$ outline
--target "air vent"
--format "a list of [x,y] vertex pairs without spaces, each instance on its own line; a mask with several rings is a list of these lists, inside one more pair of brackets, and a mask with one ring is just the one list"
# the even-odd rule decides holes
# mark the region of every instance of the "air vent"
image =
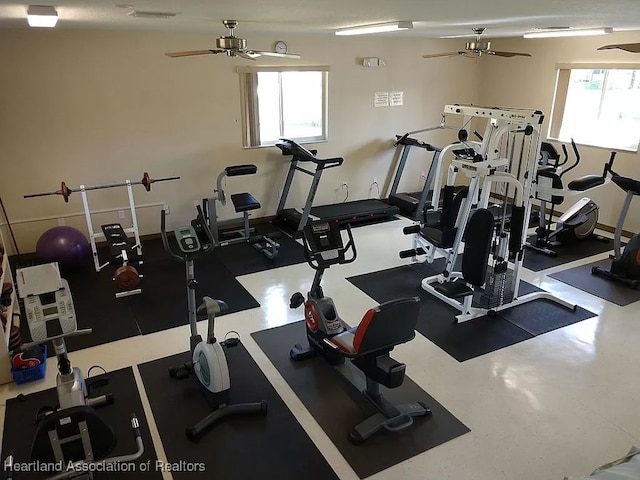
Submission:
[[169,12],[151,11],[147,11],[131,10],[127,15],[134,17],[140,18],[144,18],[165,19],[172,18],[180,14],[178,13]]

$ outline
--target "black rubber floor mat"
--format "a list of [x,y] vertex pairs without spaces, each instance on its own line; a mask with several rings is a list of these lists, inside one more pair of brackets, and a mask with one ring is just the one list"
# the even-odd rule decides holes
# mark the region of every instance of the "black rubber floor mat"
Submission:
[[[110,381],[108,386],[101,388],[102,393],[111,392],[115,398],[114,404],[98,408],[98,412],[113,429],[117,437],[117,444],[111,456],[133,453],[137,450],[130,421],[132,412],[136,414],[139,420],[145,450],[141,458],[128,464],[129,471],[123,469],[116,472],[96,472],[95,479],[112,480],[162,479],[162,473],[156,469],[156,454],[132,369],[129,367],[106,374]],[[31,443],[36,430],[34,423],[35,416],[40,408],[57,404],[57,396],[54,388],[27,395],[24,401],[20,401],[16,398],[7,400],[5,416],[2,451],[2,457],[4,461],[9,450],[13,450],[15,462],[25,464],[30,461]],[[18,472],[15,477],[22,480],[47,478],[52,475],[30,472]],[[148,463],[149,470],[144,471]]]
[[[503,311],[492,317],[487,316],[456,324],[453,318],[460,312],[421,289],[421,279],[442,270],[442,260],[437,260],[431,267],[424,264],[414,264],[347,278],[350,282],[379,303],[396,298],[418,295],[421,299],[420,316],[416,330],[457,360],[461,362],[498,350],[564,326],[595,316],[595,314],[580,308],[575,313],[560,306],[544,300],[539,300]],[[536,286],[521,281],[520,296],[540,290]]]
[[[533,271],[539,271],[606,252],[613,248],[613,241],[602,241],[595,238],[589,238],[589,239],[578,241],[570,245],[561,245],[551,248],[557,253],[557,257],[551,257],[540,252],[530,249],[526,249],[524,257],[523,266]],[[536,237],[528,237],[531,242]]]
[[[187,323],[188,317],[185,264],[168,257],[168,255],[158,255],[154,253],[149,260],[145,260],[145,269],[144,288],[142,294],[133,296],[127,298],[141,333],[146,334],[173,328]],[[233,274],[213,255],[212,255],[195,261],[195,275],[198,283],[196,293],[198,301],[205,295],[225,301],[229,308],[225,313],[232,313],[260,306],[259,304],[235,278]]]
[[625,306],[640,300],[640,290],[635,290],[628,286],[600,276],[592,275],[591,271],[594,266],[598,266],[605,270],[609,270],[611,263],[610,259],[604,260],[562,271],[550,275],[550,277],[561,281],[567,284],[603,299],[621,306]]
[[[293,344],[305,344],[305,329],[303,321],[251,334],[266,355],[360,478],[365,478],[466,433],[471,431],[433,398],[407,377],[401,387],[390,390],[382,387],[385,396],[395,403],[421,401],[427,404],[432,411],[432,416],[414,418],[414,425],[400,432],[379,432],[359,446],[349,443],[347,436],[347,430],[377,411],[352,384],[321,358],[313,358],[300,362],[292,361],[288,354]],[[356,368],[347,363],[344,367]],[[361,377],[362,387],[366,381]],[[409,375],[412,367],[408,367]]]
[[235,277],[258,272],[307,262],[304,257],[304,250],[303,246],[288,236],[282,233],[275,227],[269,224],[257,224],[255,233],[253,235],[266,235],[277,232],[279,236],[273,239],[280,244],[280,246],[277,256],[272,260],[268,258],[250,244],[244,242],[216,248],[214,251],[215,255],[228,269]]
[[194,379],[179,381],[169,378],[167,371],[168,367],[188,360],[190,355],[185,353],[138,365],[167,457],[170,463],[184,461],[204,464],[204,472],[173,472],[174,480],[198,478],[207,479],[247,479],[256,478],[329,480],[338,478],[322,455],[243,346],[239,346],[225,349],[230,369],[232,403],[267,401],[268,409],[267,415],[228,418],[214,427],[196,444],[189,442],[184,432],[186,425],[192,424],[209,414],[211,410]]

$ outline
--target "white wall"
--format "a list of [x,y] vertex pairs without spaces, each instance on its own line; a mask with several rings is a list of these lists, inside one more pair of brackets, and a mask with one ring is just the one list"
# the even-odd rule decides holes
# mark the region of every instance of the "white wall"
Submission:
[[[546,115],[545,125],[542,131],[546,134],[551,113],[556,77],[556,63],[636,63],[640,69],[640,55],[624,52],[619,50],[597,51],[598,47],[609,44],[640,42],[640,32],[629,32],[597,37],[550,39],[498,39],[493,42],[495,50],[502,50],[531,53],[532,58],[483,58],[480,62],[480,102],[485,105],[504,105],[514,107],[540,108]],[[587,194],[600,206],[600,222],[614,227],[625,194],[613,184],[609,184]],[[601,174],[605,162],[609,159],[609,152],[603,149],[580,146],[582,160],[579,168],[568,174],[572,178],[588,174]],[[619,153],[615,163],[615,169],[618,173],[640,179],[640,154]],[[640,231],[640,201],[634,201],[625,224],[625,231]],[[565,205],[573,204],[566,201]]]
[[[276,148],[242,149],[241,142],[239,80],[234,68],[248,61],[220,56],[168,59],[163,52],[212,47],[215,37],[189,34],[28,30],[0,32],[0,143],[2,150],[0,189],[22,251],[33,250],[38,236],[57,221],[22,222],[33,218],[62,216],[83,211],[79,195],[73,195],[68,205],[59,197],[23,199],[24,194],[58,189],[63,179],[71,187],[140,179],[145,170],[153,177],[181,175],[181,181],[154,185],[149,195],[139,186],[135,194],[138,204],[170,203],[170,225],[178,225],[194,217],[193,200],[212,194],[216,176],[226,164],[257,163],[257,176],[228,180],[229,191],[251,191],[264,206],[254,216],[273,216],[289,162]],[[285,64],[329,65],[329,142],[315,145],[321,157],[344,156],[345,165],[325,173],[317,197],[317,204],[341,201],[345,193],[339,188],[343,181],[350,185],[350,200],[377,195],[369,186],[375,176],[382,185],[397,154],[390,145],[394,134],[438,124],[443,104],[478,101],[477,64],[466,59],[422,60],[422,53],[451,49],[452,41],[390,38],[287,37],[290,51],[303,55],[300,61],[279,60]],[[92,209],[126,207],[126,194],[123,188],[94,192],[90,197]],[[373,92],[403,90],[405,106],[373,109]],[[142,208],[139,214],[142,234],[159,231],[159,208]],[[408,188],[416,188],[429,158],[413,161],[407,172]],[[302,205],[308,181],[297,182],[290,198],[290,205]],[[385,58],[386,68],[363,68],[358,60],[365,55]],[[251,37],[247,40],[252,48],[270,48],[275,38]],[[65,223],[84,229],[83,217],[65,218]],[[96,217],[96,225],[117,220],[112,214]],[[449,138],[422,136],[425,141],[445,143]],[[223,219],[235,215],[229,205],[222,212]],[[257,64],[275,64],[274,59],[259,60]]]

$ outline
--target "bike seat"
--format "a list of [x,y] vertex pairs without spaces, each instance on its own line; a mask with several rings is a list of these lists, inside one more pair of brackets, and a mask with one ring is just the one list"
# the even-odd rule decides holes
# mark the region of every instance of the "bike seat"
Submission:
[[628,177],[617,176],[612,177],[612,181],[618,186],[626,192],[631,192],[635,195],[640,195],[640,180],[636,180]]
[[574,191],[585,191],[590,189],[604,184],[605,180],[602,176],[594,175],[589,175],[575,179],[568,183],[568,189]]

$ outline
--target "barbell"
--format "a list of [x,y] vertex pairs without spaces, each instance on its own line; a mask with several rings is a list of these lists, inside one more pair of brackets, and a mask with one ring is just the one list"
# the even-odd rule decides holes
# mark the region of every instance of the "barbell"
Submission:
[[[69,188],[63,180],[61,183],[61,189],[53,192],[47,192],[25,195],[24,198],[29,198],[53,195],[61,195],[64,199],[67,203],[71,194],[76,191],[80,191],[80,188]],[[151,191],[151,185],[154,183],[180,179],[180,177],[178,176],[155,179],[151,178],[147,172],[144,172],[142,180],[137,182],[130,182],[131,185],[143,185],[147,191]],[[121,183],[116,183],[101,185],[84,187],[84,191],[92,190],[105,189],[128,186],[128,182],[123,182]]]

